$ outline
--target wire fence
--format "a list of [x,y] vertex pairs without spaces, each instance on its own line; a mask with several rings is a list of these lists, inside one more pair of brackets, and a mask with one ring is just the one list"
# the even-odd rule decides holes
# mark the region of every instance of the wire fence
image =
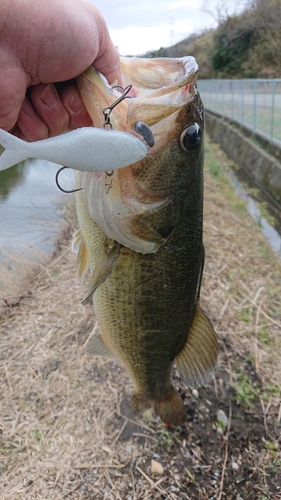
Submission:
[[266,79],[226,80],[215,79],[211,80],[199,80],[198,87],[202,100],[206,109],[217,113],[228,118],[232,119],[258,133],[265,138],[281,146],[281,79]]

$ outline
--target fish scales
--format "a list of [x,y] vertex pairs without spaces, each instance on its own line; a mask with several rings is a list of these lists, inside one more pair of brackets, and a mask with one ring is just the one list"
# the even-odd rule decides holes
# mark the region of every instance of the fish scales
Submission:
[[[90,264],[91,278],[90,290],[100,330],[96,336],[89,344],[89,352],[115,355],[125,366],[134,384],[135,393],[132,399],[133,408],[139,410],[151,406],[164,422],[179,426],[185,421],[186,415],[182,400],[171,384],[170,378],[172,366],[175,361],[180,374],[188,385],[196,386],[206,382],[212,373],[217,358],[217,339],[211,324],[199,306],[199,296],[204,260],[204,250],[202,238],[203,208],[203,109],[200,97],[193,85],[196,77],[192,58],[176,59],[176,68],[181,67],[180,76],[183,85],[178,84],[178,91],[183,93],[182,101],[176,114],[169,101],[172,110],[168,117],[155,122],[151,127],[155,137],[155,145],[144,159],[133,165],[114,172],[111,189],[106,193],[104,189],[105,174],[77,173],[76,185],[85,188],[77,194],[77,212],[81,235],[80,247],[86,249]],[[91,115],[91,99],[95,99],[95,85],[99,87],[100,110],[104,104],[101,96],[103,91],[108,102],[111,90],[97,74],[91,74],[93,92],[89,98],[89,72],[79,80],[81,95]],[[142,107],[142,93],[130,102],[122,118],[121,113],[117,118],[118,126],[134,134],[133,123],[128,125],[130,106],[135,106],[139,113],[139,120],[145,121],[145,114]],[[134,58],[136,66],[141,65],[141,85],[143,87],[146,63],[153,72],[153,64],[161,68],[161,86],[167,62],[161,60],[138,60]],[[169,98],[169,87],[174,91],[175,83],[169,81],[162,91]],[[153,93],[156,86],[154,81],[152,94],[148,101],[153,112]],[[87,96],[83,92],[83,77],[87,79]],[[96,99],[94,108],[96,114],[99,104]],[[126,65],[125,57],[122,61],[123,72]],[[173,67],[173,60],[168,60],[169,67]],[[157,89],[157,99],[161,90]],[[150,108],[149,115],[154,116]]]
[[[113,350],[123,361],[130,373],[133,371],[137,386],[152,400],[157,400],[163,392],[158,388],[171,383],[166,376],[170,371],[171,364],[187,340],[187,330],[192,322],[194,313],[194,297],[197,286],[194,276],[197,268],[201,265],[198,252],[190,261],[194,266],[194,271],[190,270],[190,266],[183,265],[186,251],[179,251],[176,259],[172,248],[165,248],[144,260],[141,255],[123,247],[113,274],[96,292],[96,310],[100,320],[101,328],[106,334],[111,343]],[[188,279],[182,279],[184,273]],[[117,293],[119,298],[116,302]]]

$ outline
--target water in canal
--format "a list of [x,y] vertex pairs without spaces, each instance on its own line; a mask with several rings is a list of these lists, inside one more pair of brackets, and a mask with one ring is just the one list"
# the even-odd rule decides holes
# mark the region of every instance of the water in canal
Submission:
[[[64,194],[57,188],[55,181],[55,175],[59,167],[58,165],[41,160],[27,160],[15,166],[0,172],[0,258],[2,262],[9,264],[15,254],[28,258],[40,260],[43,256],[52,251],[63,223],[62,211],[65,204],[68,204],[70,195]],[[73,188],[74,171],[69,169],[63,172],[61,176],[61,183],[65,189]]]
[[[238,169],[226,171],[227,176],[231,184],[234,188],[239,197],[245,201],[248,211],[260,228],[260,229],[272,248],[281,259],[281,214],[280,207],[277,207],[273,201],[269,199],[267,195],[260,190],[253,179],[247,174],[245,170],[240,167]],[[263,204],[265,207],[271,218],[272,224],[270,224],[260,208]],[[255,195],[251,194],[254,191],[253,190],[259,193]]]

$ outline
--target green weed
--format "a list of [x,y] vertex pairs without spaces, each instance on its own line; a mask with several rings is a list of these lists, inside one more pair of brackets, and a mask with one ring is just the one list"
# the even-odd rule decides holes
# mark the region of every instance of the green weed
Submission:
[[40,430],[39,429],[35,429],[34,433],[34,437],[33,435],[35,441],[41,441],[42,435]]
[[196,479],[194,475],[186,468],[185,469],[186,474],[188,477],[189,481],[193,484],[197,483],[196,482]]
[[246,323],[250,323],[250,312],[248,308],[247,309],[243,309],[237,312],[236,315],[237,317]]
[[169,450],[171,447],[173,443],[172,435],[167,429],[163,427],[158,432],[158,442],[159,446],[163,447]]
[[248,375],[243,372],[234,373],[235,380],[234,384],[234,388],[237,394],[235,395],[237,403],[241,404],[247,408],[253,408],[254,406],[252,402],[259,394],[260,391],[255,382],[252,382]]

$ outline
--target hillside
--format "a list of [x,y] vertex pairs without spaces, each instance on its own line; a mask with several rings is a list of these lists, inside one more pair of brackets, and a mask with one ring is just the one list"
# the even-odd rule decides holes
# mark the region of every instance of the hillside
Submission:
[[162,47],[158,50],[147,53],[147,57],[181,57],[187,55],[194,55],[199,65],[201,78],[281,78],[281,0],[253,0],[250,5],[241,15],[227,16],[220,20],[218,28],[214,30],[210,30],[200,34],[194,34],[173,46],[168,48]]

